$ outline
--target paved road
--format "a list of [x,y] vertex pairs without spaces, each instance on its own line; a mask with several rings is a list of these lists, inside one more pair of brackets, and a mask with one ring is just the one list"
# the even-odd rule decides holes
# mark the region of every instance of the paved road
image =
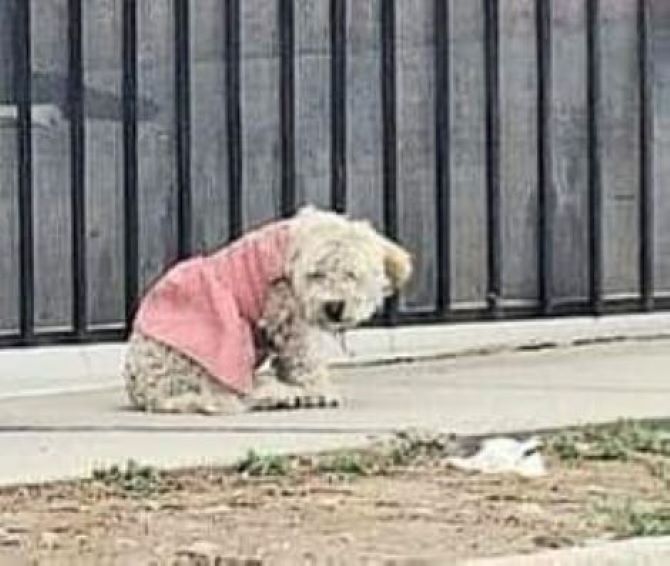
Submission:
[[127,410],[121,389],[0,400],[0,484],[70,477],[88,473],[94,467],[133,458],[144,463],[169,467],[208,463],[228,463],[241,457],[249,448],[275,452],[317,450],[363,443],[373,436],[401,428],[414,427],[472,434],[558,426],[627,417],[670,417],[670,380],[666,377],[670,362],[670,340],[515,353],[342,370],[335,374],[349,401],[342,409],[248,414],[234,417],[217,417],[146,415]]

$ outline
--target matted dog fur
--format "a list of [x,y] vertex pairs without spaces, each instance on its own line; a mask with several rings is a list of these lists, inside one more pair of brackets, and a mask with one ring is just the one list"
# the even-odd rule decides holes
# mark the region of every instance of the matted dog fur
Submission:
[[[406,250],[376,232],[368,222],[351,220],[342,215],[307,207],[284,223],[288,231],[287,248],[282,258],[281,275],[268,282],[263,296],[260,316],[243,318],[253,334],[256,359],[260,362],[269,358],[274,375],[254,375],[249,390],[242,391],[225,385],[225,379],[213,375],[191,356],[139,330],[136,325],[132,331],[123,372],[129,399],[139,409],[156,412],[195,412],[209,414],[227,414],[256,409],[291,408],[315,406],[337,406],[342,400],[329,381],[326,363],[319,351],[317,336],[320,332],[340,333],[370,318],[387,297],[403,287],[411,274],[410,256]],[[227,285],[225,273],[216,284]]]

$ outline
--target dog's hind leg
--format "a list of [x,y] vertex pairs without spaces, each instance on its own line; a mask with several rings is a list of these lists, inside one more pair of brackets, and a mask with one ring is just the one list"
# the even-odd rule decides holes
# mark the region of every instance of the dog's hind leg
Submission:
[[246,406],[237,394],[216,383],[203,368],[188,358],[168,347],[138,333],[131,335],[124,372],[127,392],[132,403],[136,408],[149,412],[172,413],[233,414],[246,410]]

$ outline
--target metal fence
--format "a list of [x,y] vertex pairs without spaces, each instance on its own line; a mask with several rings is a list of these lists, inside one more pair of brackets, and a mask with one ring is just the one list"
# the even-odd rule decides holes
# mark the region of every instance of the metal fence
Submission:
[[218,246],[259,221],[291,213],[306,200],[368,218],[414,251],[418,274],[406,295],[391,303],[375,323],[434,322],[665,309],[670,283],[670,195],[668,185],[670,140],[662,127],[670,123],[670,5],[660,0],[290,0],[2,0],[0,18],[0,87],[4,88],[0,120],[0,263],[0,346],[122,339],[142,290],[173,261]]

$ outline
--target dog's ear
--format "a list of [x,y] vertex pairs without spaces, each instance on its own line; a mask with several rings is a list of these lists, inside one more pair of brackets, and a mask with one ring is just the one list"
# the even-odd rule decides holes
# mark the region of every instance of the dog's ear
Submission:
[[383,257],[385,273],[392,287],[393,292],[396,292],[403,288],[411,276],[413,267],[411,255],[402,247],[388,239],[380,236],[382,243]]
[[363,220],[356,222],[357,226],[365,234],[372,237],[379,247],[382,255],[385,273],[390,285],[389,294],[392,294],[402,289],[408,281],[411,276],[413,268],[411,254],[398,244],[394,242],[377,232],[369,221]]

